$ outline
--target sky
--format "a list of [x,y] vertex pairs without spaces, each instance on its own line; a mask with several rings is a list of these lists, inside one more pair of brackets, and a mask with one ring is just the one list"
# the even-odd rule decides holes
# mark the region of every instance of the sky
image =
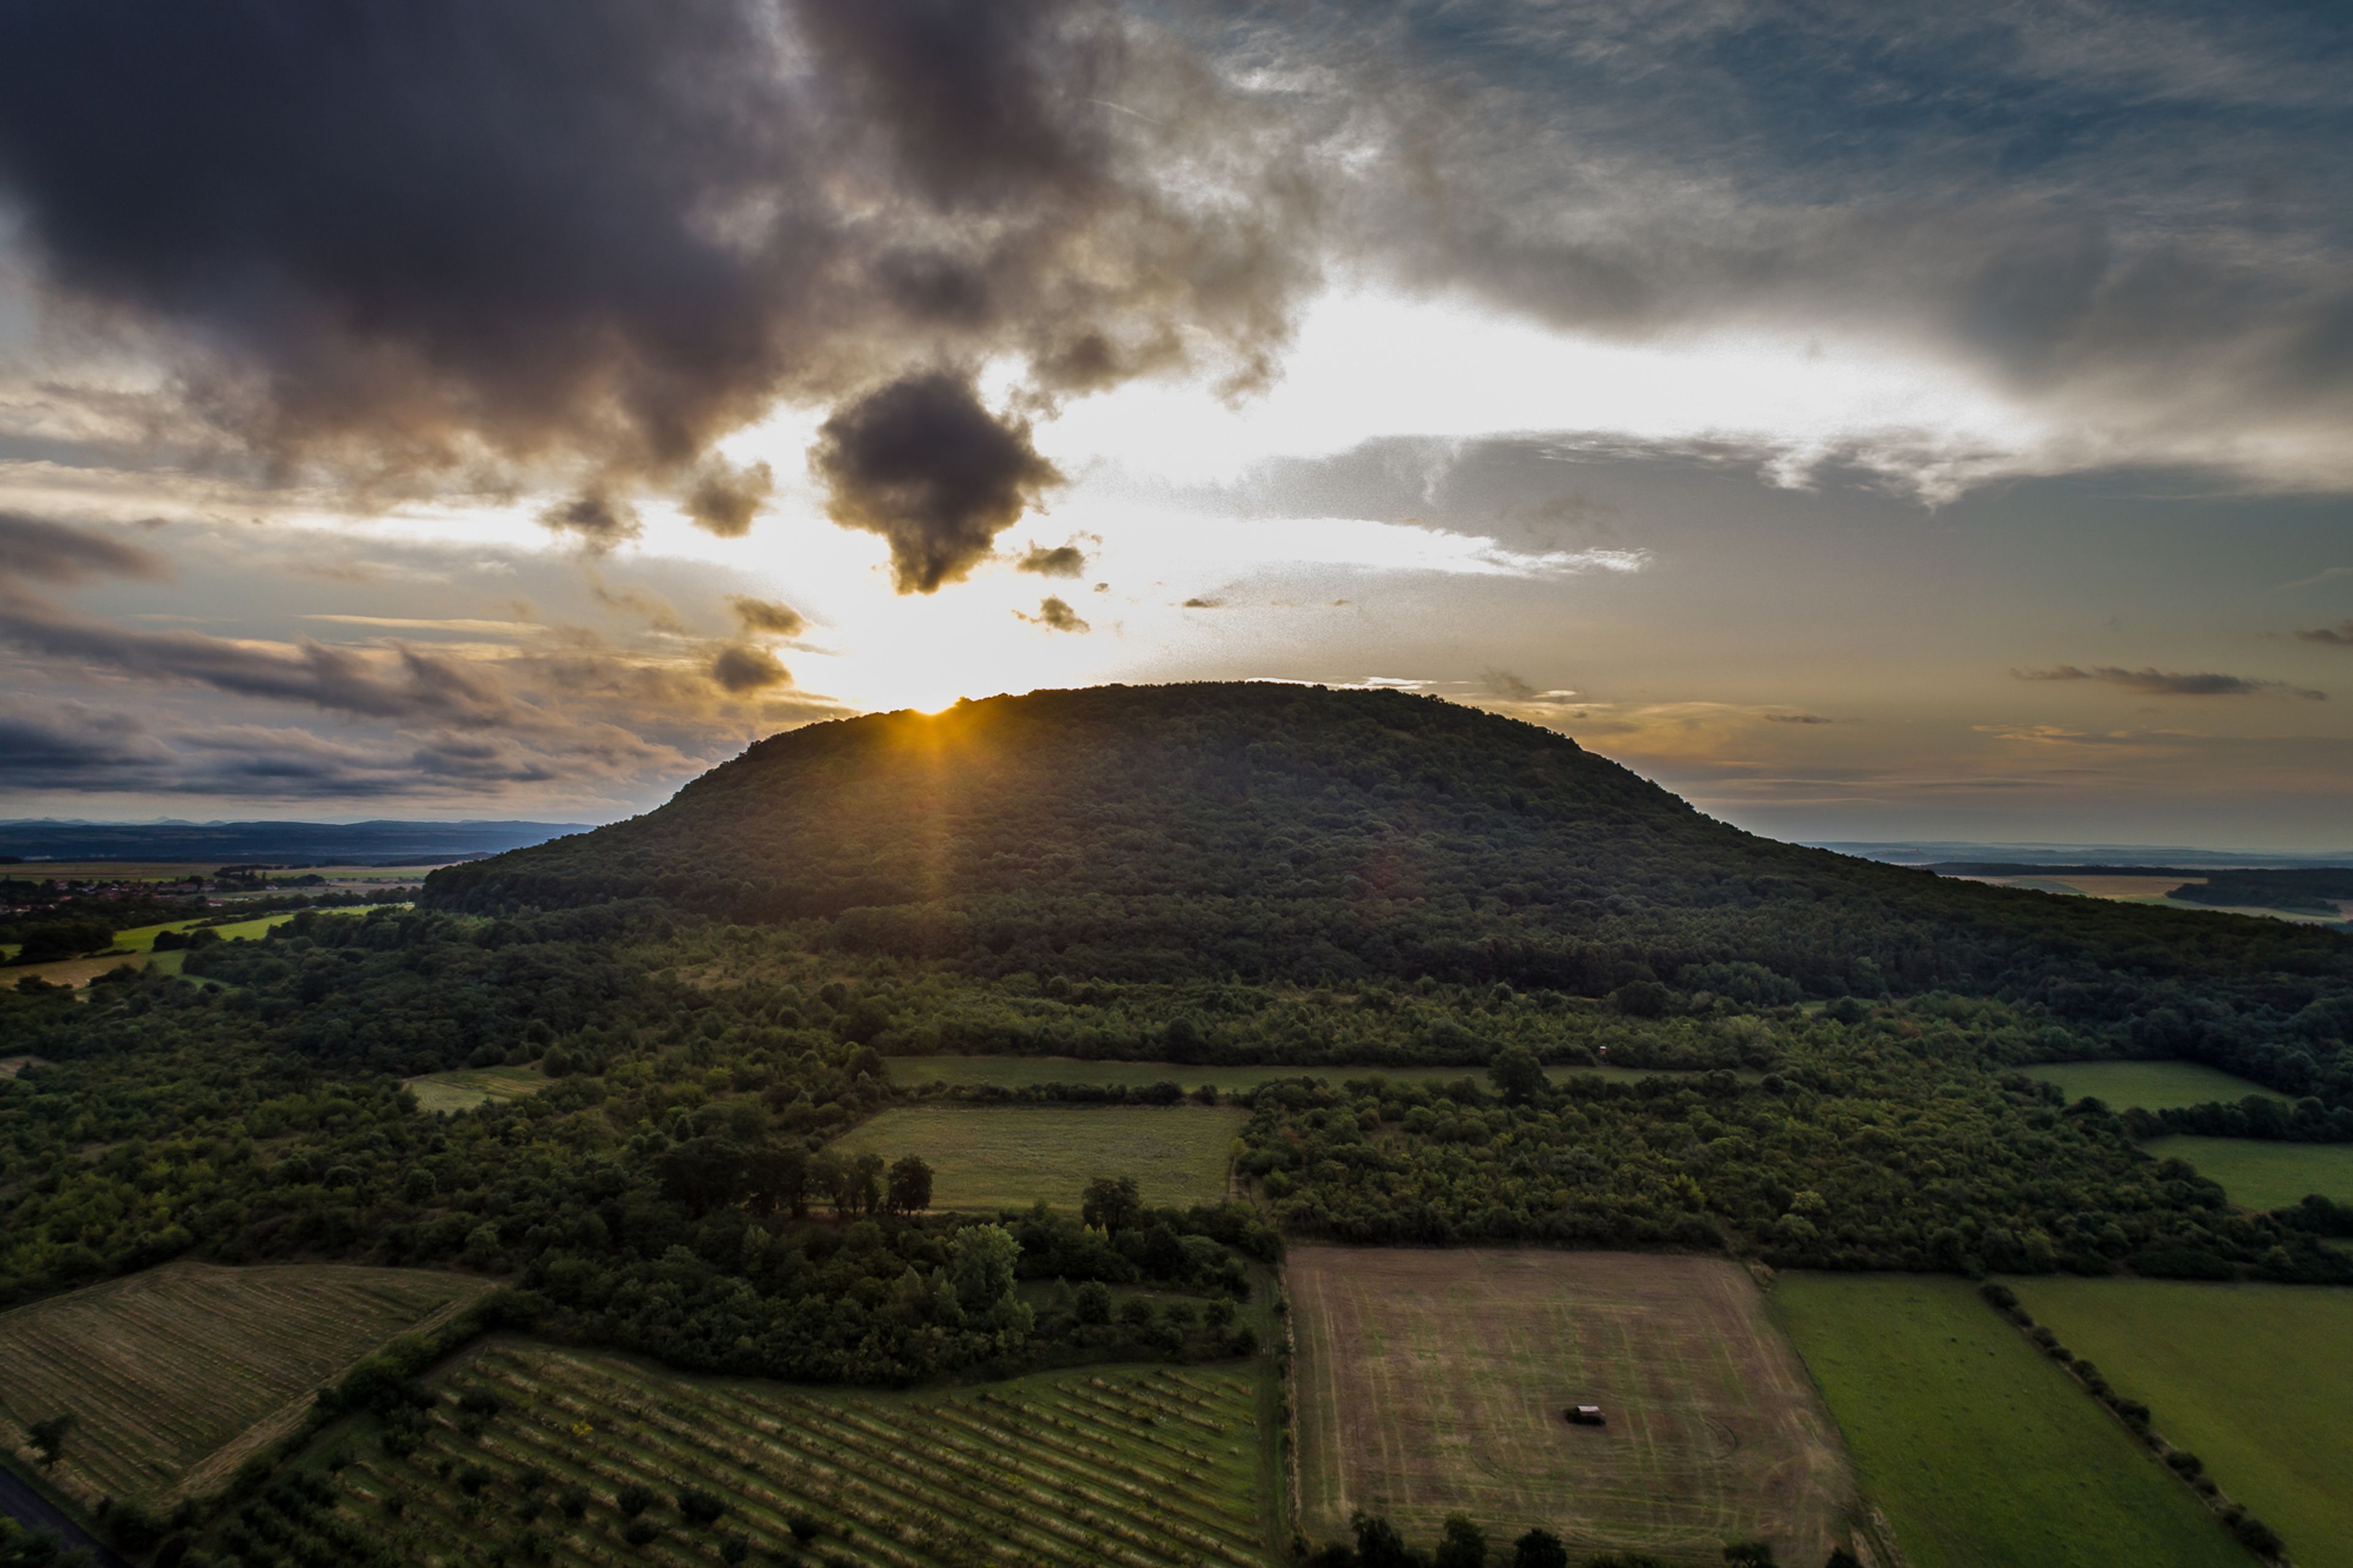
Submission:
[[1896,5],[1708,0],[1117,5],[1107,0],[92,0],[0,11],[0,816],[611,819],[644,810],[760,735],[853,713],[1097,681],[1266,679],[1425,691],[1553,726],[1737,825],[1777,837],[2353,850],[2353,11],[2289,4]]

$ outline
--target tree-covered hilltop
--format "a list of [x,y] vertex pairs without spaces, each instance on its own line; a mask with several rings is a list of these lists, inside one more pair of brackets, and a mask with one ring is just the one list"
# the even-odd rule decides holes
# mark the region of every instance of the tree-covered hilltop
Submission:
[[766,740],[632,821],[433,874],[424,899],[444,909],[492,913],[639,899],[732,921],[799,925],[807,941],[857,952],[938,960],[983,978],[1022,973],[1127,981],[1199,977],[1345,984],[1385,975],[1642,999],[1654,984],[1753,1002],[1947,990],[2000,996],[2143,1054],[2201,1057],[2295,1094],[2353,1104],[2353,940],[2321,930],[1982,886],[1759,838],[1707,817],[1664,790],[1542,728],[1427,698],[1264,684],[1202,684],[1042,692],[814,726]]

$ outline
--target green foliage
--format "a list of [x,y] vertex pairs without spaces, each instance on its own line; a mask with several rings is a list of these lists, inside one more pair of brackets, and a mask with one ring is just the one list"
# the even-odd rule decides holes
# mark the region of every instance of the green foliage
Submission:
[[[2007,889],[1775,843],[1737,832],[1554,732],[1444,702],[1385,692],[1210,684],[1052,692],[813,726],[764,741],[649,815],[593,833],[433,873],[427,903],[489,913],[644,899],[736,921],[788,924],[810,942],[841,952],[942,961],[982,978],[1029,973],[1078,981],[1267,980],[1353,985],[1386,977],[1614,996],[1628,1014],[1649,1017],[1715,985],[1746,1004],[1947,989],[2038,1005],[2079,1039],[2152,1056],[2195,1056],[2291,1094],[2353,1105],[2353,941],[2316,928]],[[1191,1017],[1167,1020],[1155,1054],[1187,1059],[1215,1029]]]

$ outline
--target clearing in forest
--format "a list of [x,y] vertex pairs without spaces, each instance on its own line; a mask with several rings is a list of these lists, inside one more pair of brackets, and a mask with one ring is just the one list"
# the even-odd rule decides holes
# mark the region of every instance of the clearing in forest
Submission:
[[836,1146],[848,1153],[874,1152],[890,1161],[912,1153],[929,1163],[934,1173],[933,1207],[975,1211],[1026,1207],[1041,1199],[1058,1207],[1077,1207],[1086,1183],[1097,1176],[1134,1175],[1146,1204],[1164,1206],[1215,1203],[1225,1197],[1234,1143],[1248,1118],[1239,1108],[1180,1107],[906,1107],[889,1110],[845,1135]]
[[2031,1077],[2058,1085],[2071,1102],[2086,1097],[2098,1099],[2114,1110],[2140,1109],[2158,1110],[2213,1103],[2234,1104],[2251,1095],[2287,1102],[2290,1097],[2203,1064],[2180,1061],[2083,1061],[2045,1064],[2025,1069]]
[[422,1113],[463,1111],[489,1102],[522,1099],[541,1091],[552,1082],[535,1064],[459,1069],[405,1079],[403,1086],[413,1092]]
[[26,1451],[26,1427],[69,1410],[76,1415],[52,1480],[86,1501],[106,1495],[152,1507],[223,1484],[248,1453],[293,1427],[321,1386],[387,1340],[459,1310],[489,1288],[489,1281],[455,1274],[344,1265],[281,1265],[236,1268],[177,1261],[0,1314],[0,1435],[16,1453]]
[[2221,1489],[2281,1534],[2299,1568],[2353,1568],[2353,1447],[2342,1430],[2353,1399],[2353,1291],[2304,1286],[2055,1278],[2014,1280],[2024,1306],[2073,1352],[2094,1363],[2112,1385],[2151,1406],[2156,1427],[2174,1445],[2197,1454]]
[[[1770,1299],[1842,1429],[1864,1499],[1887,1517],[1910,1568],[2253,1568],[2253,1559],[2181,1482],[2147,1453],[2107,1411],[1960,1279],[1918,1276],[1782,1273]],[[2157,1405],[2158,1394],[2126,1391]]]
[[2340,1203],[2353,1203],[2353,1145],[2308,1143],[2183,1135],[2156,1139],[2142,1147],[2157,1158],[2178,1157],[2190,1163],[2200,1174],[2221,1184],[2233,1205],[2265,1211],[2300,1203],[2305,1196],[2316,1193]]
[[[1766,1537],[1787,1563],[1818,1563],[1841,1542],[1852,1490],[1835,1432],[1748,1273],[1727,1260],[1630,1254],[1502,1249],[1422,1250],[1297,1247],[1285,1264],[1295,1335],[1301,1504],[1305,1530],[1316,1541],[1342,1538],[1356,1510],[1386,1515],[1413,1540],[1436,1537],[1445,1515],[1460,1511],[1505,1541],[1541,1524],[1584,1551],[1637,1551],[1716,1561],[1728,1541]],[[1570,1426],[1565,1408],[1587,1402],[1602,1406],[1606,1426]]]
[[[312,1542],[349,1568],[431,1568],[502,1560],[580,1564],[646,1562],[672,1568],[744,1560],[880,1568],[955,1568],[1004,1562],[1053,1568],[1267,1568],[1254,1373],[1227,1367],[1097,1366],[940,1391],[898,1394],[682,1376],[621,1356],[501,1339],[485,1343],[434,1381],[442,1395],[413,1452],[396,1458],[364,1430],[330,1431],[303,1466],[326,1484],[273,1489],[259,1507],[280,1518],[231,1522],[212,1543],[230,1562],[298,1560]],[[698,1491],[721,1507],[716,1520],[694,1518]],[[632,1487],[646,1493],[634,1518],[618,1506]],[[352,1462],[327,1479],[326,1454],[347,1454]],[[470,1417],[448,1396],[472,1396]]]

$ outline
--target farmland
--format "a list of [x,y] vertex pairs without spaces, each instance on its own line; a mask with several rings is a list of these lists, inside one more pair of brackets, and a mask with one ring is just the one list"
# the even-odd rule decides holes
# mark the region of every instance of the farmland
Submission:
[[2191,1136],[2168,1136],[2144,1145],[2153,1156],[2183,1158],[2202,1174],[2221,1184],[2233,1204],[2249,1209],[2268,1210],[2295,1204],[2309,1194],[2318,1193],[2342,1203],[2353,1203],[2353,1145],[2307,1143]]
[[[955,1056],[886,1058],[892,1082],[911,1086],[937,1082],[955,1087],[990,1086],[1015,1089],[1057,1084],[1142,1088],[1171,1081],[1190,1091],[1207,1084],[1225,1093],[1244,1093],[1270,1081],[1303,1076],[1335,1082],[1378,1076],[1400,1082],[1423,1083],[1452,1082],[1466,1078],[1484,1084],[1487,1071],[1482,1066],[1211,1066],[1170,1062],[1093,1060],[1057,1057]],[[1654,1075],[1654,1069],[1554,1066],[1546,1070],[1555,1082],[1574,1077],[1629,1082]],[[1741,1076],[1752,1080],[1762,1075],[1747,1071]]]
[[551,1081],[535,1065],[459,1069],[406,1079],[403,1086],[415,1093],[420,1110],[427,1113],[464,1111],[486,1103],[522,1099],[545,1089]]
[[152,1505],[224,1482],[245,1454],[295,1425],[320,1384],[390,1337],[461,1306],[487,1288],[484,1281],[450,1274],[340,1265],[289,1265],[235,1269],[194,1263],[175,1263],[0,1314],[0,1407],[11,1448],[21,1448],[24,1427],[69,1409],[77,1415],[64,1460],[53,1474],[62,1488],[90,1500],[104,1494]]
[[2288,1097],[2202,1064],[2179,1061],[2084,1061],[2049,1064],[2026,1069],[2032,1077],[2058,1085],[2071,1102],[2086,1097],[2098,1099],[2116,1110],[2136,1108],[2157,1110],[2211,1103],[2235,1103],[2250,1094],[2286,1101]]
[[1217,1201],[1226,1194],[1232,1144],[1247,1118],[1238,1108],[1182,1107],[1019,1108],[916,1107],[889,1110],[844,1136],[836,1146],[850,1153],[871,1152],[889,1159],[916,1153],[934,1169],[934,1208],[975,1210],[1026,1207],[1038,1200],[1075,1208],[1086,1182],[1100,1175],[1134,1175],[1146,1203],[1170,1206]]
[[2086,1393],[1957,1278],[1782,1274],[1772,1300],[1844,1434],[1865,1500],[1886,1514],[1912,1568],[2250,1568],[2253,1560],[2182,1484],[2164,1469]]
[[[1637,1550],[1714,1559],[1727,1540],[1764,1535],[1792,1563],[1818,1563],[1841,1539],[1850,1489],[1833,1430],[1746,1272],[1725,1260],[1605,1253],[1471,1249],[1369,1251],[1305,1247],[1293,1250],[1287,1270],[1297,1337],[1301,1507],[1312,1538],[1339,1537],[1356,1509],[1383,1513],[1425,1541],[1456,1510],[1506,1538],[1541,1523],[1586,1550]],[[1561,1417],[1567,1405],[1600,1403],[1608,1426],[1571,1428]]]
[[[282,1532],[326,1542],[337,1561],[458,1565],[506,1557],[574,1564],[643,1562],[678,1568],[758,1547],[772,1558],[878,1568],[961,1568],[1009,1558],[1045,1568],[1218,1568],[1266,1563],[1268,1500],[1260,1491],[1254,1378],[1247,1371],[1104,1366],[910,1395],[806,1389],[765,1382],[683,1378],[619,1356],[495,1340],[436,1380],[442,1395],[414,1451],[400,1458],[348,1429],[327,1434],[310,1461],[315,1478],[328,1451],[352,1458],[329,1482],[286,1489],[222,1531],[217,1543],[233,1561],[274,1561],[239,1548]],[[715,1523],[694,1524],[677,1505],[691,1488],[712,1494],[726,1510]],[[631,1486],[645,1488],[651,1502],[633,1520],[617,1505]],[[472,1396],[470,1417],[447,1396]]]
[[2353,1293],[2295,1286],[2052,1278],[2016,1281],[2023,1305],[2072,1351],[2093,1361],[2114,1385],[2152,1405],[2158,1428],[2174,1444],[2198,1454],[2221,1488],[2281,1533],[2299,1568],[2353,1568],[2353,1447],[2342,1439],[2344,1411],[2353,1404]]

